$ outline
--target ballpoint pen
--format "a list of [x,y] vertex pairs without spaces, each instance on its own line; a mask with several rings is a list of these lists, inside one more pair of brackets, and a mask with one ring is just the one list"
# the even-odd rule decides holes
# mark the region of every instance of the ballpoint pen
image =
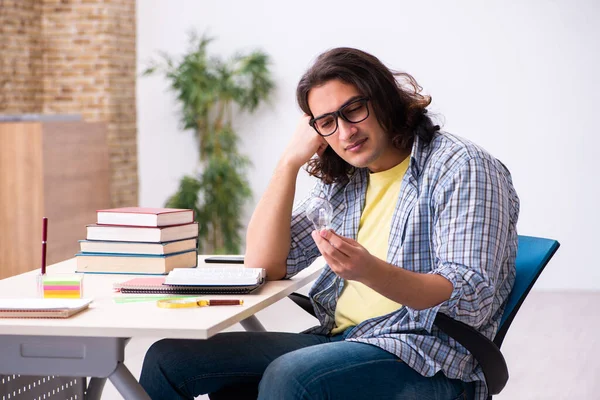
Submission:
[[44,283],[44,279],[46,272],[46,260],[47,238],[47,234],[48,218],[43,216],[42,225],[42,243],[41,266],[40,273],[37,277],[37,293],[39,297],[44,297],[43,287]]

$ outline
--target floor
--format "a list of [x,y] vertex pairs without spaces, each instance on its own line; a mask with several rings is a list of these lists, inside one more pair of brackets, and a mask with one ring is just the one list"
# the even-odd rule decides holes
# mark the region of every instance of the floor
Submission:
[[[500,395],[493,397],[497,400],[535,400],[582,399],[587,400],[600,399],[600,313],[596,307],[600,302],[600,292],[551,292],[535,291],[530,294],[512,325],[502,347],[509,369],[510,377],[506,387]],[[285,299],[256,315],[268,330],[296,332],[314,325],[316,320],[304,312],[287,299]],[[157,338],[132,339],[126,350],[126,364],[135,376],[139,376],[144,355],[147,349]],[[122,398],[108,381],[101,400],[114,400]],[[237,325],[229,330],[242,330],[241,326]],[[206,395],[197,399],[207,399]]]

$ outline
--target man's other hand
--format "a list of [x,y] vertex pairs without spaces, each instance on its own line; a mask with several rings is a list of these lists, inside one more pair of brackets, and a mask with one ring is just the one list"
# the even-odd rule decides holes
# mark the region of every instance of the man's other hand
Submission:
[[312,232],[312,237],[332,271],[344,279],[362,282],[366,279],[368,274],[373,271],[368,267],[374,264],[376,258],[368,252],[368,250],[361,245],[355,240],[338,235],[333,231],[325,228],[324,230]]

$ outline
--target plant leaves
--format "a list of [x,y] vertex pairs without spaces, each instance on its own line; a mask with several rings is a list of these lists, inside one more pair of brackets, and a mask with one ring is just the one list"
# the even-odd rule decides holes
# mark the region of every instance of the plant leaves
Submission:
[[237,151],[238,136],[232,127],[231,103],[237,104],[240,111],[253,112],[272,93],[274,86],[269,69],[269,56],[257,50],[246,55],[238,54],[226,63],[218,57],[208,55],[207,48],[214,38],[191,31],[188,36],[188,50],[179,60],[165,52],[160,52],[158,61],[152,60],[142,74],[146,76],[160,73],[166,78],[181,107],[180,124],[185,130],[193,128],[197,141],[200,160],[201,174],[197,177],[185,176],[181,179],[178,191],[167,200],[166,207],[193,209],[199,224],[199,248],[216,254],[225,253],[234,254],[239,253],[242,240],[240,234],[243,205],[252,193],[246,175],[250,162],[248,158]]

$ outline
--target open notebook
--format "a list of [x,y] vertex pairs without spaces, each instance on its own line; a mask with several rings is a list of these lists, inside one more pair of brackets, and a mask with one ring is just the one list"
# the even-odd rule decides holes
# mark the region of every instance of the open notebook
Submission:
[[167,277],[158,277],[136,278],[114,285],[115,290],[125,294],[132,293],[187,295],[208,294],[243,294],[252,292],[261,286],[265,281],[265,273],[263,269],[257,268],[231,267],[204,267],[200,268],[177,268],[170,272]]
[[52,299],[30,298],[11,298],[9,299],[0,299],[0,317],[5,318],[66,318],[78,313],[87,308],[92,301],[91,299]]

